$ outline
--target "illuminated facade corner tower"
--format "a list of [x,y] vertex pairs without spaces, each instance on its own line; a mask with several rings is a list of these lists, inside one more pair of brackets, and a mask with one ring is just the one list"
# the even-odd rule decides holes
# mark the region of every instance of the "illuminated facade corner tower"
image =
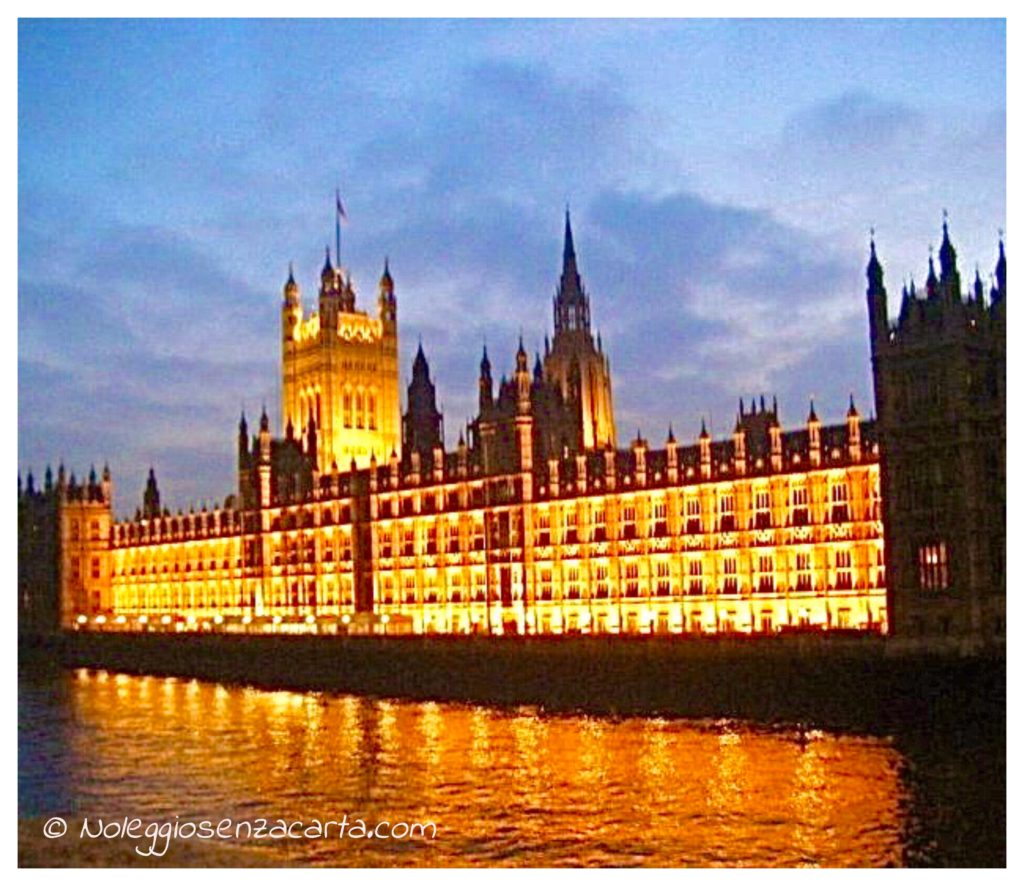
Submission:
[[315,427],[317,440],[317,468],[322,472],[349,468],[353,461],[360,469],[368,466],[372,456],[379,462],[386,461],[391,452],[401,453],[401,423],[399,395],[397,313],[394,285],[387,263],[379,284],[377,317],[356,309],[356,296],[350,276],[332,265],[329,250],[320,276],[319,309],[305,317],[299,288],[291,272],[285,286],[282,307],[282,430],[290,428],[298,439],[304,439],[310,426]]
[[599,335],[596,345],[591,330],[590,303],[578,270],[570,218],[567,210],[565,221],[563,267],[559,287],[554,299],[554,337],[544,359],[543,370],[544,379],[559,386],[565,400],[574,404],[577,442],[575,447],[581,450],[600,449],[616,446],[610,366],[607,356],[603,353]]
[[892,630],[897,635],[926,638],[948,638],[967,643],[1005,642],[1006,558],[1006,404],[1005,375],[1006,331],[1006,261],[1002,241],[988,303],[979,272],[965,298],[954,252],[945,222],[937,275],[931,258],[924,297],[904,285],[897,324],[890,325],[882,268],[872,242],[867,272],[870,339],[881,448],[881,471]]

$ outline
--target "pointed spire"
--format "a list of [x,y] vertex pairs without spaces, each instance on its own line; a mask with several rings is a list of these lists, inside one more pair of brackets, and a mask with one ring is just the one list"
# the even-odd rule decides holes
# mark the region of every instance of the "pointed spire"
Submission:
[[926,282],[926,286],[928,297],[931,298],[937,294],[938,281],[935,273],[934,260],[931,247],[929,253],[929,272]]
[[952,245],[949,237],[948,224],[948,213],[943,209],[943,222],[942,226],[943,234],[942,242],[940,246],[939,254],[941,278],[944,282],[951,280],[956,273],[956,252]]
[[810,407],[809,414],[807,419],[808,423],[814,422],[818,422],[819,420],[816,414],[813,397],[810,401]]
[[263,406],[260,421],[260,432],[269,432],[269,418],[266,411],[266,406],[264,403]]
[[422,347],[422,341],[420,340],[418,346],[413,365],[413,379],[429,379],[429,366]]
[[975,301],[980,305],[982,305],[984,300],[984,286],[980,274],[980,270],[976,265],[976,272],[973,289]]
[[540,382],[543,378],[543,367],[539,351],[536,355],[534,367],[534,377],[537,382]]
[[331,261],[330,246],[325,246],[325,262],[322,271],[322,278],[328,278],[332,276],[334,269]]
[[884,273],[881,264],[877,258],[874,235],[874,229],[872,229],[870,243],[870,254],[866,274],[868,282],[868,295],[874,295],[881,294],[884,290]]
[[563,253],[563,267],[554,304],[554,320],[556,339],[561,332],[579,330],[589,332],[590,328],[589,305],[578,270],[570,218],[568,207],[566,211]]
[[860,416],[855,406],[853,393],[851,392],[849,400],[849,407],[847,413],[847,418],[855,418]]
[[674,436],[672,423],[670,422],[668,429],[667,443],[671,444],[676,442]]
[[704,418],[702,416],[701,423],[701,429],[699,437],[701,439],[708,439],[709,437]]
[[567,205],[565,213],[565,221],[563,259],[564,264],[572,260],[574,263],[576,258],[569,209]]
[[383,273],[380,280],[379,287],[382,294],[392,295],[394,291],[394,282],[389,269],[389,258],[386,256]]
[[999,256],[995,270],[996,284],[996,288],[1000,299],[1006,298],[1007,270],[1003,236],[1000,230],[999,243]]
[[486,344],[483,347],[483,351],[480,366],[480,372],[482,377],[489,378],[491,375],[491,364],[489,360]]

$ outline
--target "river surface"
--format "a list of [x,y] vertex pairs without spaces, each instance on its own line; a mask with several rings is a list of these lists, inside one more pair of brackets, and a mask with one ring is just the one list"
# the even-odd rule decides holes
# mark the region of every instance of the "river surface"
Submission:
[[[250,864],[402,866],[522,865],[773,866],[1005,865],[1005,749],[997,737],[948,729],[941,740],[924,730],[912,737],[843,735],[807,728],[770,728],[739,722],[590,717],[577,715],[252,689],[168,678],[127,676],[103,671],[49,671],[19,675],[19,818],[28,832],[57,814],[71,822],[69,835],[40,845],[75,853],[75,828],[139,818],[144,828],[188,822],[278,822],[314,827],[314,835],[300,839],[228,840],[224,845],[243,846]],[[359,836],[357,819],[368,827],[434,822],[436,835],[386,839]],[[358,837],[315,836],[316,821],[340,822],[344,816]],[[88,858],[104,863],[102,840],[92,840]],[[134,842],[145,850],[161,839],[145,837]]]

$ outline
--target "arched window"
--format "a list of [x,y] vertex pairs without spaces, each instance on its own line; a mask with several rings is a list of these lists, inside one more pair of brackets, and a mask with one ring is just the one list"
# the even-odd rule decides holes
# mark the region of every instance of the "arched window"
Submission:
[[376,399],[375,393],[371,391],[367,396],[367,405],[366,409],[367,413],[367,426],[372,430],[377,430]]
[[354,423],[352,413],[353,406],[352,403],[352,395],[350,389],[345,389],[343,396],[343,423],[345,427],[352,427]]

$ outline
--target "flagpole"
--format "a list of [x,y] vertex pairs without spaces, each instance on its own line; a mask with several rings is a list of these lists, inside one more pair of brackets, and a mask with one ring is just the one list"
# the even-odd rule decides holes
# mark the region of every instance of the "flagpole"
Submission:
[[336,263],[339,268],[341,267],[340,258],[340,213],[339,209],[340,205],[340,189],[336,189],[336,206],[335,210],[336,232]]

